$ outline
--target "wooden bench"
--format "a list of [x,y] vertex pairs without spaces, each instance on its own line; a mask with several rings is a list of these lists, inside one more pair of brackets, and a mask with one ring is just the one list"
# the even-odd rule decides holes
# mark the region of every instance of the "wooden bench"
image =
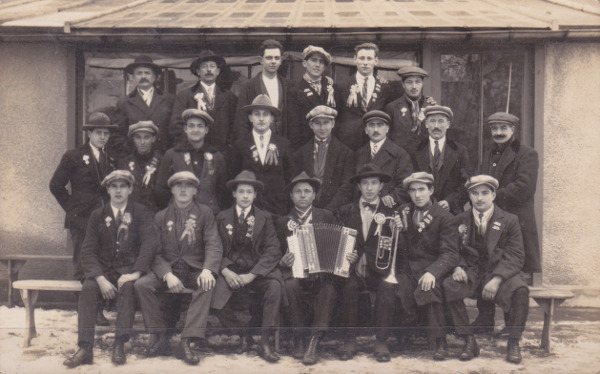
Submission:
[[550,348],[551,326],[554,313],[554,309],[567,299],[571,299],[574,295],[571,291],[558,289],[549,287],[529,287],[530,292],[529,297],[533,299],[544,311],[544,322],[541,340],[540,348],[544,350],[546,353],[550,353]]

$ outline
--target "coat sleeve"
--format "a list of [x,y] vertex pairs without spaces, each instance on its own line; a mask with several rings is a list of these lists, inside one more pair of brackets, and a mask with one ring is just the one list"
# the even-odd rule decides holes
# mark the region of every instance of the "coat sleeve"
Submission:
[[102,214],[102,209],[97,209],[92,214],[88,222],[85,238],[82,245],[81,252],[81,263],[86,278],[94,278],[103,274],[103,268],[101,263],[98,258],[97,253],[99,251],[100,241],[100,236],[98,230],[100,218]]
[[133,268],[133,271],[139,271],[146,274],[150,269],[158,249],[159,245],[159,239],[157,234],[157,230],[153,229],[153,220],[150,211],[140,206],[138,206],[139,227],[140,249]]
[[228,239],[227,238],[228,233],[226,228],[226,224],[225,224],[223,215],[225,211],[223,211],[217,215],[216,218],[217,229],[220,237],[223,248],[223,253],[221,262],[219,268],[219,274],[225,268],[234,262],[228,257],[229,251]]
[[453,218],[450,213],[439,215],[439,241],[440,245],[438,258],[424,270],[425,272],[429,272],[437,278],[438,280],[447,274],[459,264],[460,259],[458,249],[458,233],[456,225]]
[[205,209],[202,218],[204,235],[203,235],[205,256],[203,266],[203,268],[211,271],[215,274],[220,274],[220,267],[223,254],[223,248],[220,237],[218,232],[216,220],[211,210],[209,209]]
[[297,104],[298,102],[298,91],[294,85],[290,87],[288,91],[287,108],[288,134],[289,134],[288,138],[290,141],[290,145],[293,150],[298,150],[302,146],[305,139],[302,135],[302,126],[304,126],[304,120]]
[[327,206],[326,208],[334,212],[341,206],[350,202],[351,202],[354,191],[354,185],[350,183],[350,179],[356,171],[355,160],[354,156],[348,148],[341,156],[343,161],[343,170],[341,180],[341,184],[336,194]]
[[502,256],[498,264],[494,269],[492,273],[493,276],[498,275],[502,277],[505,280],[519,273],[523,267],[524,263],[525,255],[521,230],[517,217],[513,216],[510,220],[507,220],[506,232],[507,238],[504,248],[495,248],[494,251],[501,250],[502,252]]
[[69,151],[62,156],[61,160],[50,181],[49,185],[49,189],[60,205],[66,212],[69,200],[71,197],[66,187],[69,182],[70,175],[72,174],[72,171],[76,166],[69,154]]
[[519,162],[516,166],[515,179],[505,186],[497,190],[496,195],[497,204],[504,206],[518,206],[533,198],[536,190],[539,163],[537,151],[531,148],[527,148],[523,153],[522,156],[517,158],[514,162]]
[[263,229],[264,233],[261,243],[258,244],[263,246],[262,253],[257,263],[250,272],[250,273],[261,276],[266,276],[276,268],[282,256],[281,251],[280,244],[276,234],[272,218],[270,215],[267,215]]
[[409,155],[405,150],[401,148],[397,156],[396,163],[395,178],[390,182],[393,183],[393,188],[388,192],[394,199],[397,204],[402,204],[407,203],[411,201],[407,191],[404,189],[403,182],[404,179],[412,174],[413,170],[413,165],[411,159]]
[[153,231],[157,233],[157,244],[156,251],[153,262],[151,266],[152,270],[155,274],[160,280],[168,273],[172,271],[170,264],[163,255],[163,249],[161,240],[160,236],[161,228],[164,222],[164,216],[165,212],[164,211],[157,213],[154,217],[154,222],[152,227]]

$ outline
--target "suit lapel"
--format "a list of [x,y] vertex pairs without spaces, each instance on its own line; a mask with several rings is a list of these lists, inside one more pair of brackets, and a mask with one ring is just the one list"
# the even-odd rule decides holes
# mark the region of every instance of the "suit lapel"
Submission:
[[509,144],[501,155],[496,170],[496,175],[503,175],[506,169],[513,161],[516,157],[516,153],[514,152],[512,148]]
[[424,142],[422,147],[416,152],[415,156],[419,170],[424,170],[432,173],[429,154],[430,153],[428,145],[428,141],[427,143]]
[[[377,153],[373,159],[372,162],[381,167],[384,165],[386,165],[388,161],[392,158],[389,152],[389,147],[390,143],[389,139],[386,138],[386,139],[381,147],[381,148]],[[368,147],[370,151],[370,147],[368,144],[367,149]]]
[[505,225],[504,216],[497,206],[494,207],[494,212],[487,225],[487,238],[486,242],[489,256],[490,254],[490,257],[497,244],[499,240]]
[[160,94],[156,88],[154,92],[150,107],[146,107],[147,113],[147,118],[150,118],[151,116],[154,112],[165,99],[164,95]]
[[[84,155],[88,155],[89,158],[87,166],[91,174],[95,176],[99,186],[101,183],[103,178],[100,173],[99,163],[96,159],[92,150],[92,146],[88,143],[86,143],[82,152],[82,159]],[[107,162],[108,165],[108,159]]]
[[443,163],[440,169],[439,169],[437,178],[436,185],[441,186],[442,182],[446,180],[453,166],[456,162],[458,158],[458,152],[449,145],[447,140],[446,142],[443,157]]
[[217,85],[215,85],[214,92],[214,100],[212,112],[216,112],[224,102],[223,91],[221,91]]
[[340,147],[336,139],[332,137],[327,152],[325,163],[324,176],[331,176],[333,173],[333,169],[337,161],[337,155],[338,157]]
[[255,216],[252,238],[252,242],[255,243],[259,234],[262,230],[265,224],[266,219],[263,213],[259,211],[258,211],[256,207],[253,207],[254,211],[254,218]]

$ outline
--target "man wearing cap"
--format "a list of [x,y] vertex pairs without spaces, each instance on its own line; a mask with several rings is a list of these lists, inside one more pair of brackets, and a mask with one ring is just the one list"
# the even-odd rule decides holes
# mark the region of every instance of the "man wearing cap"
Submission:
[[[403,253],[404,260],[397,263],[397,284],[382,283],[378,291],[377,298],[381,299],[382,319],[378,327],[390,326],[395,315],[399,314],[403,317],[405,326],[413,326],[417,320],[417,308],[423,309],[427,319],[428,333],[430,341],[435,341],[434,360],[444,360],[447,355],[446,351],[445,330],[446,323],[444,314],[442,281],[459,264],[458,241],[458,234],[451,214],[440,206],[434,203],[434,178],[430,173],[417,172],[404,179],[403,183],[411,198],[411,202],[399,207],[402,226],[398,247]],[[389,329],[381,329],[377,336],[377,341],[384,344],[389,334]],[[460,329],[459,334],[465,333]]]
[[[67,151],[63,156],[49,183],[49,189],[66,213],[65,220],[65,227],[70,231],[73,250],[74,277],[81,280],[83,276],[80,260],[80,253],[86,230],[89,217],[93,210],[103,205],[106,199],[106,192],[101,186],[101,181],[115,168],[115,161],[111,153],[106,151],[105,147],[111,135],[111,131],[116,129],[117,125],[112,125],[108,116],[100,112],[90,114],[88,121],[83,125],[83,129],[86,133],[88,141],[79,148]],[[66,187],[70,183],[70,193]]]
[[210,207],[214,214],[218,213],[228,199],[224,190],[224,186],[227,178],[227,171],[223,155],[212,146],[206,143],[206,136],[212,130],[213,118],[206,112],[199,109],[186,109],[182,116],[185,122],[183,129],[185,137],[178,145],[166,152],[159,166],[155,191],[158,207],[165,207],[168,203],[171,196],[168,180],[173,174],[182,171],[189,171],[196,175],[200,182],[196,189],[196,202]]
[[432,97],[423,95],[423,88],[424,78],[429,76],[425,70],[416,66],[407,66],[399,69],[398,72],[401,78],[404,94],[399,98],[391,102],[385,106],[385,111],[391,116],[391,126],[390,137],[392,141],[408,151],[409,153],[413,153],[417,145],[426,137],[426,133],[423,127],[423,121],[425,120],[424,111],[425,107],[437,104]]
[[237,105],[234,128],[234,132],[236,139],[243,139],[251,132],[252,128],[251,122],[249,122],[247,114],[244,108],[251,104],[258,95],[266,95],[277,109],[278,113],[271,126],[272,133],[285,137],[289,139],[287,117],[288,93],[290,84],[289,80],[278,74],[279,69],[282,63],[283,47],[279,41],[269,39],[262,42],[260,49],[260,62],[262,66],[262,71],[244,84],[240,92]]
[[382,200],[383,204],[390,208],[410,201],[407,193],[402,184],[403,179],[410,175],[413,171],[413,167],[411,159],[409,155],[405,150],[388,139],[390,118],[387,113],[379,110],[372,110],[363,115],[364,130],[369,138],[369,142],[355,152],[355,158],[356,168],[358,169],[371,162],[381,168],[383,172],[391,176],[391,180],[385,184],[381,192]]
[[119,98],[116,105],[115,122],[118,126],[118,136],[111,139],[111,143],[123,157],[130,148],[127,144],[128,127],[140,121],[152,121],[159,129],[155,147],[163,151],[169,148],[171,143],[169,137],[169,122],[174,100],[173,95],[163,92],[154,85],[162,70],[149,56],[139,56],[130,64],[125,67],[125,71],[133,82],[136,87],[127,95]]
[[[443,286],[445,298],[448,302],[461,301],[466,297],[477,297],[502,308],[506,314],[506,328],[508,335],[507,353],[506,360],[513,363],[521,363],[521,356],[519,344],[527,320],[529,303],[528,288],[522,269],[525,256],[520,224],[517,216],[507,212],[494,203],[499,186],[499,181],[488,175],[479,175],[470,178],[466,185],[473,208],[462,213],[455,218],[459,240],[461,262],[453,271],[452,276],[445,280]],[[464,307],[459,324],[465,326],[469,320]]]
[[351,201],[354,188],[348,181],[355,171],[354,155],[352,151],[331,134],[334,128],[337,111],[329,106],[320,105],[313,108],[307,115],[309,122],[308,126],[315,136],[294,153],[294,158],[298,170],[304,171],[310,176],[319,180],[321,185],[313,201],[315,207],[328,209],[334,211],[341,206]]
[[339,125],[334,133],[346,146],[355,151],[365,144],[367,140],[364,135],[362,117],[370,110],[382,110],[391,99],[391,88],[387,80],[373,73],[378,61],[379,48],[374,43],[363,43],[355,47],[354,62],[357,68],[356,74],[347,81],[336,87],[336,100],[339,113],[338,121]]
[[221,241],[218,234],[215,218],[211,210],[204,205],[194,202],[194,197],[201,181],[190,171],[180,171],[170,176],[168,183],[174,198],[167,208],[157,213],[154,218],[154,229],[160,237],[158,249],[152,265],[152,272],[139,279],[135,284],[135,290],[138,295],[146,329],[153,335],[145,354],[149,357],[170,354],[170,345],[167,335],[167,325],[160,311],[160,305],[156,293],[167,289],[174,293],[180,293],[186,288],[192,290],[192,299],[189,305],[183,330],[181,334],[181,348],[183,352],[183,360],[190,365],[198,364],[199,359],[197,354],[190,345],[195,340],[197,346],[205,344],[205,332],[210,305],[223,252]]
[[161,152],[155,149],[153,151],[153,145],[156,141],[159,130],[157,126],[151,121],[141,121],[129,126],[128,135],[135,147],[134,152],[120,160],[118,165],[119,169],[129,170],[133,174],[135,178],[133,190],[131,196],[131,200],[144,205],[153,212],[157,212],[157,206],[154,195],[154,189],[156,182],[156,172],[161,160],[162,156]]
[[[380,225],[374,220],[375,216],[391,217],[395,214],[394,210],[383,203],[380,195],[385,183],[389,182],[391,177],[375,164],[370,163],[360,167],[356,174],[349,181],[357,186],[361,194],[359,199],[340,208],[338,212],[338,218],[341,225],[357,230],[356,243],[356,251],[348,259],[350,263],[356,265],[350,267],[350,276],[343,284],[338,307],[341,309],[342,326],[346,328],[344,342],[338,353],[341,360],[349,360],[354,356],[357,350],[356,331],[359,319],[359,301],[360,291],[365,290],[376,292],[384,277],[388,274],[387,270],[379,269],[376,264],[377,251],[380,236],[391,236],[391,226],[387,224]],[[385,355],[384,346],[378,345],[375,348],[375,354],[378,360],[386,361],[385,357],[379,359],[379,355]],[[376,314],[380,313],[379,300],[376,300]],[[376,320],[380,318],[376,315]]]
[[212,117],[214,122],[208,135],[206,141],[219,151],[223,153],[232,142],[232,131],[237,103],[237,98],[234,93],[221,87],[219,78],[229,70],[224,58],[215,54],[210,49],[201,52],[198,58],[194,60],[190,66],[191,73],[199,78],[198,83],[179,92],[176,97],[170,122],[170,133],[177,141],[184,139],[183,130],[184,121],[182,117],[184,110],[191,108],[198,109],[206,112]]
[[256,202],[257,206],[273,214],[284,215],[288,212],[288,199],[285,192],[285,187],[296,174],[297,169],[290,150],[289,141],[282,136],[276,134],[272,129],[272,123],[281,111],[272,105],[268,95],[261,94],[256,97],[251,104],[244,107],[247,119],[252,123],[252,131],[235,142],[232,150],[230,172],[231,178],[244,170],[252,171],[258,180],[264,184],[264,190],[259,194]]
[[468,200],[464,184],[472,172],[470,161],[466,147],[447,138],[447,131],[450,126],[453,115],[452,111],[449,107],[435,105],[424,108],[425,125],[430,136],[417,145],[416,152],[412,156],[414,170],[423,171],[434,175],[434,193],[433,197],[437,200],[437,204],[456,215],[463,211],[463,207]]
[[333,79],[323,74],[331,62],[331,58],[330,54],[320,47],[310,45],[303,50],[303,60],[302,64],[305,69],[305,73],[300,80],[293,82],[288,92],[289,96],[288,103],[289,138],[293,149],[297,149],[303,145],[312,138],[313,134],[309,126],[310,119],[308,115],[311,110],[318,106],[327,106],[331,108],[336,108]]
[[[319,341],[326,332],[329,326],[338,291],[337,286],[342,281],[341,277],[336,283],[336,276],[325,273],[309,275],[306,279],[294,279],[291,268],[295,261],[294,254],[287,250],[287,238],[292,235],[295,228],[301,225],[320,223],[336,224],[337,222],[334,216],[330,211],[314,207],[313,203],[319,191],[321,184],[317,178],[310,177],[306,172],[300,172],[286,188],[294,206],[286,216],[279,217],[276,221],[276,227],[282,248],[286,249],[285,253],[279,264],[285,280],[285,289],[289,303],[288,309],[294,334],[294,357],[301,360],[306,365],[314,365],[318,360],[317,350]],[[308,314],[307,305],[303,300],[303,295],[306,291],[315,296],[312,310],[311,329],[305,329]],[[306,332],[310,332],[310,341],[305,351],[304,342]],[[318,251],[326,251],[322,248],[317,248]]]
[[[235,315],[230,303],[233,292],[237,291],[236,296],[249,291],[258,292],[262,305],[261,337],[259,354],[268,362],[275,362],[279,360],[278,354],[270,349],[269,339],[278,325],[278,317],[281,300],[283,279],[277,266],[281,257],[281,251],[271,215],[253,204],[259,191],[263,190],[264,186],[251,171],[243,170],[233,179],[227,182],[227,187],[232,193],[235,203],[232,207],[219,213],[217,217],[218,230],[223,243],[224,253],[220,268],[221,277],[218,278],[211,306],[224,328],[241,328],[242,324]],[[242,329],[240,333],[242,344],[240,351],[248,350],[250,330]]]
[[127,360],[123,344],[128,341],[135,315],[135,303],[134,283],[141,275],[149,270],[157,245],[157,239],[153,230],[151,212],[142,205],[129,201],[129,197],[133,189],[134,177],[128,170],[115,170],[105,177],[102,183],[110,196],[110,203],[93,211],[90,217],[82,249],[81,260],[85,276],[78,304],[78,351],[70,358],[64,361],[64,366],[73,367],[92,363],[97,305],[99,299],[116,299],[117,316],[115,336],[111,361],[117,365],[122,365]]

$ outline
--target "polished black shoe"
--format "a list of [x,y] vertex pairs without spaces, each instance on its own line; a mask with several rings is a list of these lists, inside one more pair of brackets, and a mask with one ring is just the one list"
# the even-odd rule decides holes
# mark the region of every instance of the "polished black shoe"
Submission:
[[473,335],[466,335],[465,338],[465,343],[459,356],[460,361],[467,361],[479,356],[480,352],[479,348],[475,339]]
[[305,356],[304,343],[304,337],[302,336],[296,336],[294,340],[294,349],[292,353],[292,356],[296,359],[301,359]]
[[433,357],[434,360],[438,361],[442,361],[446,359],[448,354],[447,346],[444,338],[436,338],[436,344],[435,351]]
[[272,351],[268,343],[262,342],[261,342],[259,351],[259,355],[268,362],[273,363],[278,362],[280,358],[279,355]]
[[144,352],[147,357],[166,356],[170,356],[172,354],[172,350],[169,339],[166,334],[152,334],[150,340],[149,345]]
[[101,308],[99,309],[98,309],[96,317],[96,325],[99,326],[108,326],[110,325],[109,321],[104,315],[103,309]]
[[124,349],[124,342],[118,342],[113,346],[113,350],[111,358],[111,361],[116,365],[123,365],[126,361],[126,355]]
[[522,361],[522,358],[519,344],[519,340],[515,339],[509,339],[508,341],[507,348],[507,352],[506,361],[513,363],[518,364]]
[[200,361],[198,356],[193,350],[191,347],[191,340],[188,338],[182,338],[181,341],[181,347],[183,355],[183,361],[188,364],[191,365],[197,365]]
[[72,368],[82,365],[91,364],[93,363],[93,352],[92,348],[79,348],[77,352],[71,357],[67,359],[63,363],[63,365]]
[[310,340],[306,351],[303,357],[302,362],[304,365],[313,365],[317,363],[318,362],[318,358],[317,349],[319,340],[319,336],[315,335],[313,335]]

